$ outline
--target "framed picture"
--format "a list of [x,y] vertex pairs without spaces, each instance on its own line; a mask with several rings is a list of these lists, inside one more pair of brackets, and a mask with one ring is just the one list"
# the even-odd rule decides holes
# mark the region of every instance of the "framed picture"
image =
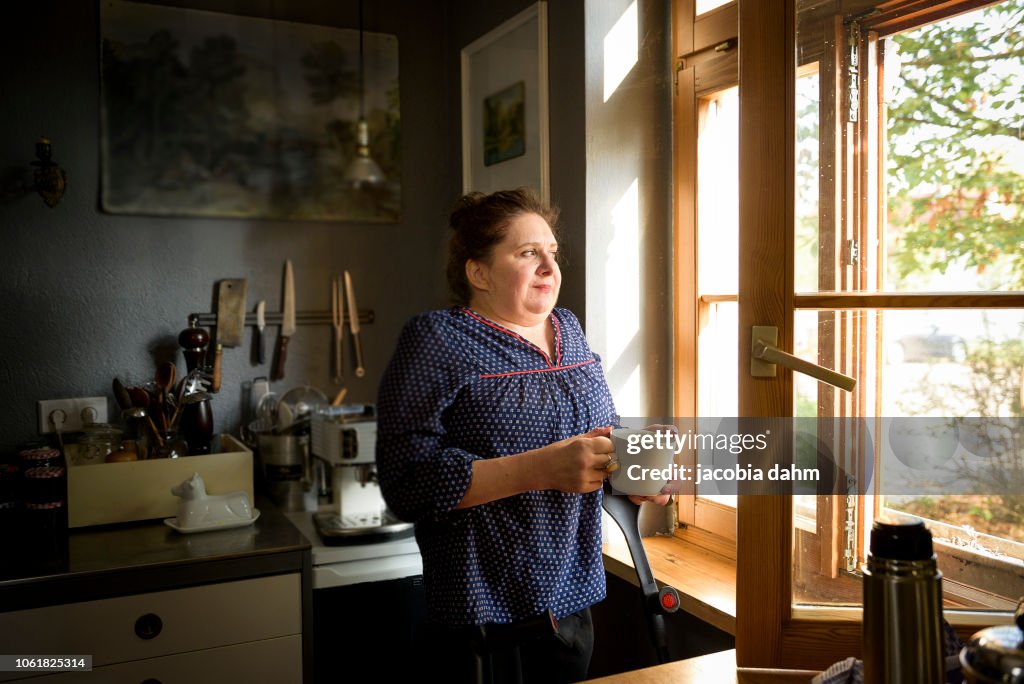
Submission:
[[547,41],[546,3],[539,1],[461,50],[463,190],[490,192],[524,186],[534,188],[545,201],[549,200]]
[[[398,43],[395,35],[366,32],[361,56],[360,31],[119,0],[101,0],[101,207],[109,213],[295,220],[397,222],[401,214]],[[357,157],[360,109],[366,110],[369,156],[381,169],[370,182],[350,172],[366,159]],[[366,74],[360,89],[360,72]]]

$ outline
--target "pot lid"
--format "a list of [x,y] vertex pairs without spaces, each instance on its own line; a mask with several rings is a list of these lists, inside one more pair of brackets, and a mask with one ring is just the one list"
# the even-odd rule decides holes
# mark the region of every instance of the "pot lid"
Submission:
[[1024,684],[1024,596],[1018,603],[1014,618],[1015,625],[1002,625],[984,629],[975,634],[965,647],[961,655],[962,665],[975,673],[997,682],[1007,682],[1013,684]]

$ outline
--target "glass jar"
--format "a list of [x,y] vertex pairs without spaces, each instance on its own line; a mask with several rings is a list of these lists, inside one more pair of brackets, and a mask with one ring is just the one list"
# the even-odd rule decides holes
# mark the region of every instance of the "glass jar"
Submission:
[[153,447],[150,451],[149,458],[153,459],[158,458],[177,458],[189,455],[188,449],[188,445],[176,429],[170,429],[161,433],[162,444]]
[[122,430],[114,425],[97,423],[83,427],[83,432],[77,443],[77,450],[71,460],[71,466],[89,465],[103,463],[108,455],[119,447],[122,437]]
[[[149,426],[145,410],[136,407],[122,411],[122,417],[124,424],[124,430],[122,444],[130,439],[134,444],[134,449],[139,460],[144,460],[148,458],[150,449],[156,443],[151,437],[151,430]],[[115,452],[119,445],[115,444]]]

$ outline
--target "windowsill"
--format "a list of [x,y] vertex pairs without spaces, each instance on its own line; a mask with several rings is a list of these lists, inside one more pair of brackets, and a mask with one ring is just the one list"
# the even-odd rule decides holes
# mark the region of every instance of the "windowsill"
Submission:
[[[702,620],[732,635],[736,634],[736,602],[735,598],[736,566],[734,561],[671,536],[655,536],[642,539],[654,575],[659,584],[668,584],[680,593],[681,608]],[[603,547],[605,570],[634,584],[639,584],[625,539],[620,530],[613,527],[606,535]]]

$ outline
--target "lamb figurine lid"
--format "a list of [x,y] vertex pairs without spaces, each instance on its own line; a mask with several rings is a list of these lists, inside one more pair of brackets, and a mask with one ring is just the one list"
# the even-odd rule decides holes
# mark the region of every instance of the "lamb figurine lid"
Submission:
[[180,498],[177,518],[164,520],[168,525],[179,531],[202,531],[235,527],[252,524],[259,515],[259,511],[252,508],[247,493],[239,491],[218,495],[209,495],[202,477],[197,471],[190,477],[171,489],[171,493]]

